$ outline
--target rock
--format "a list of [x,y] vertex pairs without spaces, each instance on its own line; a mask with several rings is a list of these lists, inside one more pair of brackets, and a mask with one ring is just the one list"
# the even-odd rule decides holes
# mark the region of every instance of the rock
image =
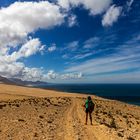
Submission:
[[118,132],[118,136],[120,137],[124,137],[124,133],[122,132]]
[[18,119],[18,121],[22,122],[26,121],[23,119]]
[[41,115],[38,117],[42,119],[45,117]]
[[3,107],[6,107],[6,104],[2,104],[1,106],[0,104],[0,109],[3,109]]
[[126,139],[130,140],[134,140],[136,139],[131,136],[130,136]]
[[123,115],[124,118],[127,118],[127,115]]
[[50,123],[54,122],[51,120],[46,121],[49,123]]
[[36,133],[35,132],[34,137],[38,137],[38,134]]
[[104,115],[108,113],[104,111],[103,113]]
[[16,107],[19,107],[21,105],[17,104],[16,103]]

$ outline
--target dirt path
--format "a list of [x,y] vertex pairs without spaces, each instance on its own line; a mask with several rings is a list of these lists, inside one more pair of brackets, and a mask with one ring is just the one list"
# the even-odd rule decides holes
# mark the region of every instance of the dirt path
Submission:
[[65,116],[64,115],[66,125],[63,126],[65,126],[64,139],[67,140],[97,140],[96,136],[94,135],[94,131],[92,131],[92,126],[86,126],[84,123],[85,119],[85,115],[83,109],[80,105],[82,104],[80,103],[79,105],[79,100],[77,99],[73,99],[70,108],[66,111]]
[[[94,116],[95,118],[95,114],[93,113],[92,112],[93,125],[90,125],[90,121],[88,117],[88,123],[87,125],[83,125],[85,132],[84,132],[86,136],[86,140],[115,140],[113,139],[118,140],[116,137],[111,138],[113,137],[111,135],[107,128],[103,125],[102,125],[95,121]],[[84,110],[81,106],[83,102],[80,101],[82,100],[77,99],[79,100],[76,100],[78,111],[78,113],[77,113],[80,119],[82,124],[86,123],[85,122],[85,114]]]
[[94,114],[93,117],[93,125],[90,125],[89,119],[88,121],[88,125],[85,125],[85,114],[84,109],[83,109],[81,100],[74,98],[73,100],[72,98],[72,103],[70,107],[69,107],[65,113],[64,118],[65,118],[64,122],[66,124],[62,126],[64,126],[64,134],[63,139],[66,140],[104,140],[114,140],[108,134],[106,129],[103,125],[99,125],[94,119]]
[[66,126],[65,131],[66,129],[64,139],[67,140],[85,140],[84,132],[85,134],[84,129],[83,124],[82,124],[80,119],[78,115],[78,110],[77,105],[75,101],[76,100],[72,100],[72,102],[71,106],[67,111],[65,114],[66,114],[65,119],[66,123],[65,128]]

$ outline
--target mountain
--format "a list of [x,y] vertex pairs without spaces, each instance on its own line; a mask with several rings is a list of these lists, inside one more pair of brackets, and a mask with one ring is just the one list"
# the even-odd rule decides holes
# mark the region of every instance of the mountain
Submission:
[[24,81],[20,79],[12,78],[8,78],[0,76],[0,83],[14,85],[27,86],[36,86],[49,84],[46,82],[38,81],[32,82],[34,81]]
[[19,84],[17,85],[30,86],[36,86],[49,84],[47,82],[37,81],[24,81],[20,79],[12,78],[10,78],[11,82],[12,80],[13,82]]
[[17,84],[15,82],[10,80],[7,78],[0,76],[0,83],[7,84],[13,84],[11,85],[15,84],[13,85]]

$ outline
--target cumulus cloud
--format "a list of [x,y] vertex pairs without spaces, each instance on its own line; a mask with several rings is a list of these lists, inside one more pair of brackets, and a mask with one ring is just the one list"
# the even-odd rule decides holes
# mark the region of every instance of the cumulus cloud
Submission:
[[32,39],[25,43],[19,50],[14,52],[10,55],[9,54],[5,55],[4,56],[0,55],[0,75],[10,78],[19,78],[23,80],[29,80],[33,81],[40,80],[43,74],[40,68],[30,68],[25,66],[23,62],[19,62],[20,59],[24,57],[28,57],[36,53],[37,52],[43,51],[44,47],[43,47],[38,39]]
[[37,37],[36,39],[32,39],[28,41],[24,44],[23,44],[19,50],[12,53],[9,57],[10,59],[11,57],[11,60],[15,61],[21,58],[25,57],[25,58],[37,53],[38,52],[42,52],[44,50],[44,46],[41,45],[41,43]]
[[46,79],[44,79],[43,71],[42,68],[35,68],[23,67],[25,68],[21,71],[21,75],[18,76],[19,77],[20,76],[21,79],[25,81],[25,80],[28,81],[39,81],[37,80],[42,81],[46,81]]
[[102,21],[102,25],[105,26],[110,26],[115,22],[117,21],[121,13],[122,9],[123,8],[119,6],[118,8],[116,5],[112,5],[107,11],[103,17]]
[[25,67],[23,63],[19,62],[12,62],[8,63],[2,60],[0,60],[0,75],[2,76],[9,77],[7,78],[15,77],[19,76],[24,68]]
[[39,2],[16,2],[12,4],[8,7],[2,8],[0,10],[0,39],[1,41],[0,46],[0,50],[2,53],[2,54],[6,52],[9,49],[5,47],[8,46],[14,47],[18,45],[20,43],[22,43],[23,39],[25,39],[29,33],[31,33],[41,28],[44,29],[48,29],[57,25],[59,25],[63,23],[65,15],[60,12],[60,10],[59,6],[56,5],[48,2],[49,1],[41,1]]
[[47,29],[61,24],[64,20],[64,16],[60,11],[59,6],[53,4],[46,1],[43,1],[39,2],[16,2],[10,5],[9,7],[3,8],[0,9],[0,40],[2,40],[2,46],[6,45],[13,46],[17,45],[20,41],[30,33],[35,31],[39,29],[39,28],[43,28]]
[[[64,21],[66,16],[68,16],[69,11],[73,7],[82,5],[85,9],[89,10],[91,15],[95,15],[100,14],[106,11],[112,2],[112,0],[103,0],[105,1],[99,0],[58,0],[58,5],[51,3],[47,1],[31,2],[16,2],[7,7],[2,7],[0,10],[0,75],[10,77],[20,78],[24,80],[29,80],[34,81],[38,80],[45,81],[48,79],[53,79],[57,78],[64,79],[70,78],[71,79],[81,78],[83,75],[78,70],[78,72],[62,74],[55,73],[53,70],[47,72],[42,68],[30,68],[26,66],[21,60],[21,58],[26,58],[39,52],[42,53],[45,46],[43,46],[38,38],[30,38],[29,40],[29,35],[40,29],[48,29],[61,25]],[[112,15],[106,16],[107,12],[104,16],[105,23],[109,25],[117,20],[119,14]],[[67,49],[74,51],[79,47],[79,41],[74,41],[67,45]],[[76,19],[76,15],[71,14],[71,16],[67,18],[69,27],[71,27],[77,23]],[[50,52],[56,51],[56,45],[52,44],[47,50]],[[86,44],[90,45],[93,40],[95,41],[96,39],[91,40]],[[83,57],[85,57],[92,55],[88,54]],[[113,9],[120,8],[114,6]],[[112,23],[106,21],[109,19]],[[113,10],[115,14],[117,10]],[[14,50],[11,52],[11,48]],[[83,58],[81,55],[79,58]],[[64,11],[61,9],[64,8]]]
[[52,70],[48,71],[48,72],[46,76],[47,79],[56,79],[57,74]]
[[[36,54],[38,52],[43,52],[45,47],[41,43],[39,39],[40,38],[35,38],[29,37],[29,34],[33,33],[39,29],[49,29],[55,26],[59,26],[60,25],[64,22],[65,14],[61,12],[60,8],[59,6],[54,4],[47,1],[41,1],[39,2],[16,2],[7,7],[2,7],[0,10],[0,75],[8,77],[14,77],[23,79],[28,80],[28,79],[33,80],[38,80],[42,77],[43,73],[42,69],[38,68],[30,68],[25,66],[23,62],[20,62],[22,57],[23,58],[27,58],[32,55]],[[55,47],[54,45],[49,48],[50,51],[54,51]],[[11,47],[12,49],[13,47],[12,52],[11,51]]]
[[[31,32],[39,28],[48,28],[52,27],[56,25],[60,25],[63,21],[64,15],[61,13],[60,12],[59,6],[56,5],[48,2],[49,1],[42,1],[38,2],[16,2],[5,8],[1,8],[0,12],[1,18],[1,22],[2,20],[6,22],[6,24],[7,25],[3,24],[3,27],[7,26],[8,24],[11,28],[11,26],[16,28],[16,30],[23,32]],[[12,25],[10,24],[11,22],[12,24]],[[20,26],[15,26],[18,25]],[[14,28],[13,30],[15,30]]]
[[[31,81],[35,81],[39,80],[42,81],[46,81],[52,79],[64,79],[64,77],[71,78],[79,78],[82,76],[79,74],[70,74],[66,76],[55,72],[53,70],[47,71],[46,71],[42,68],[28,67],[23,63],[21,58],[26,58],[39,52],[41,53],[45,51],[45,47],[41,42],[39,38],[33,38],[28,36],[30,35],[39,29],[49,29],[55,26],[59,26],[60,25],[64,22],[65,14],[61,12],[60,8],[59,6],[54,4],[47,1],[41,1],[39,2],[16,2],[12,4],[8,7],[2,8],[0,10],[0,61],[0,75],[10,78],[19,78],[23,80]],[[46,48],[48,52],[52,52],[56,50],[56,44],[52,44],[50,47]],[[72,16],[70,21],[69,21],[71,26],[73,25],[75,20],[75,16]],[[12,52],[11,50],[12,47]]]
[[72,7],[78,7],[76,6],[82,5],[85,9],[89,10],[91,15],[95,15],[103,13],[108,8],[112,2],[112,0],[58,0],[58,4],[63,8],[67,9],[68,10]]

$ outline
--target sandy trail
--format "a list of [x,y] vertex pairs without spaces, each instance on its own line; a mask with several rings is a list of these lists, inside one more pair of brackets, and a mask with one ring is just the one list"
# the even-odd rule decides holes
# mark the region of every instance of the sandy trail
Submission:
[[84,133],[84,128],[82,122],[81,124],[81,120],[78,115],[79,111],[78,113],[78,108],[76,107],[78,107],[76,102],[73,98],[72,100],[72,104],[71,105],[67,110],[64,117],[66,122],[66,129],[65,127],[66,131],[64,139],[65,137],[65,140],[78,140],[80,139],[83,140],[87,138],[84,136],[85,131]]
[[[90,125],[90,121],[88,117],[88,124],[86,125],[84,125],[85,123],[85,114],[84,110],[81,106],[82,104],[81,100],[76,100],[76,104],[78,109],[77,113],[79,118],[80,119],[82,124],[83,124],[84,131],[85,137],[86,140],[104,140],[102,139],[107,140],[113,140],[110,135],[108,135],[106,128],[102,125],[101,125],[95,121],[94,117],[94,113],[92,113],[93,125]],[[117,140],[117,138],[115,139]]]
[[101,140],[106,138],[107,140],[111,140],[104,132],[103,128],[101,129],[99,125],[93,119],[93,125],[87,124],[89,125],[85,125],[85,114],[84,110],[82,106],[82,102],[78,99],[72,99],[72,103],[70,107],[67,110],[64,116],[66,124],[64,129],[65,129],[64,135],[64,139],[67,140]]

